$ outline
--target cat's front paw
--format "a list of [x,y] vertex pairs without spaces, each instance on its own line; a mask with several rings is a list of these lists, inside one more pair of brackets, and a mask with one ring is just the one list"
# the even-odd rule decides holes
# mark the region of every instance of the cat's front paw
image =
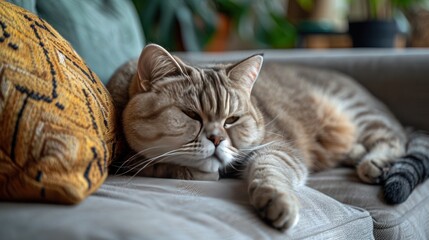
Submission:
[[249,184],[249,191],[251,203],[258,212],[261,218],[263,219],[273,227],[282,231],[288,230],[297,224],[299,217],[299,202],[292,190],[288,191],[282,190],[276,187],[266,183],[262,183],[256,180]]

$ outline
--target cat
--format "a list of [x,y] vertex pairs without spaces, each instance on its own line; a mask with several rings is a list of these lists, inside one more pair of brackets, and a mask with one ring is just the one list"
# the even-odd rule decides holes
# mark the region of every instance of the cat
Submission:
[[359,177],[364,182],[374,184],[384,184],[386,200],[391,203],[404,202],[414,187],[429,176],[429,138],[423,134],[408,134],[386,107],[350,78],[342,74],[324,70],[268,63],[262,71],[263,55],[254,55],[236,63],[207,66],[191,66],[156,44],[149,44],[143,50],[138,61],[129,63],[120,68],[107,85],[121,116],[120,123],[123,127],[123,136],[126,140],[124,145],[134,151],[134,155],[116,164],[116,169],[123,173],[131,173],[135,175],[189,179],[206,179],[217,180],[220,174],[235,173],[247,181],[250,201],[261,217],[274,228],[286,230],[297,224],[299,217],[299,202],[296,197],[296,191],[304,185],[309,172],[325,170],[343,164],[355,166]]

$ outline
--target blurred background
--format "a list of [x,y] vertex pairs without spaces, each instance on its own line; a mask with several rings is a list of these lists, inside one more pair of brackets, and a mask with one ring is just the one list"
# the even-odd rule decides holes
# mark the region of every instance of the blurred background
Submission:
[[157,43],[170,50],[179,51],[221,51],[251,49],[306,48],[340,48],[363,47],[429,47],[429,0],[423,0],[157,0],[133,0],[141,22],[147,42]]
[[7,0],[32,12],[52,25],[74,48],[105,84],[118,67],[131,59],[136,59],[146,43],[156,43],[171,51],[204,52],[224,52],[228,51],[262,49],[330,49],[371,48],[396,49],[429,47],[429,0],[90,0]]

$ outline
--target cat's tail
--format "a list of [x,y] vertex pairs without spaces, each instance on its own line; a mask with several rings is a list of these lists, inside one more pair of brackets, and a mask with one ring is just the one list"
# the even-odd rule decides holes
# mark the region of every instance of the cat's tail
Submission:
[[406,149],[406,155],[402,157],[392,165],[387,174],[384,183],[384,197],[386,202],[390,204],[398,204],[404,202],[409,196],[416,186],[426,180],[429,176],[429,135],[419,132],[414,132],[409,135],[408,143]]

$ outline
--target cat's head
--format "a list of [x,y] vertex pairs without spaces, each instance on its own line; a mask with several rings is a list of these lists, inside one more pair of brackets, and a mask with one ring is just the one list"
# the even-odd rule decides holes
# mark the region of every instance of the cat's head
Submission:
[[251,90],[261,68],[263,60],[262,55],[254,55],[235,64],[227,65],[218,65],[210,67],[195,67],[186,64],[178,58],[169,54],[166,50],[157,45],[152,44],[144,47],[138,62],[138,72],[130,86],[130,99],[123,114],[124,131],[130,147],[155,162],[171,163],[195,168],[207,172],[215,172],[240,158],[245,150],[254,147],[261,142],[264,134],[264,124],[261,114],[251,102]]

